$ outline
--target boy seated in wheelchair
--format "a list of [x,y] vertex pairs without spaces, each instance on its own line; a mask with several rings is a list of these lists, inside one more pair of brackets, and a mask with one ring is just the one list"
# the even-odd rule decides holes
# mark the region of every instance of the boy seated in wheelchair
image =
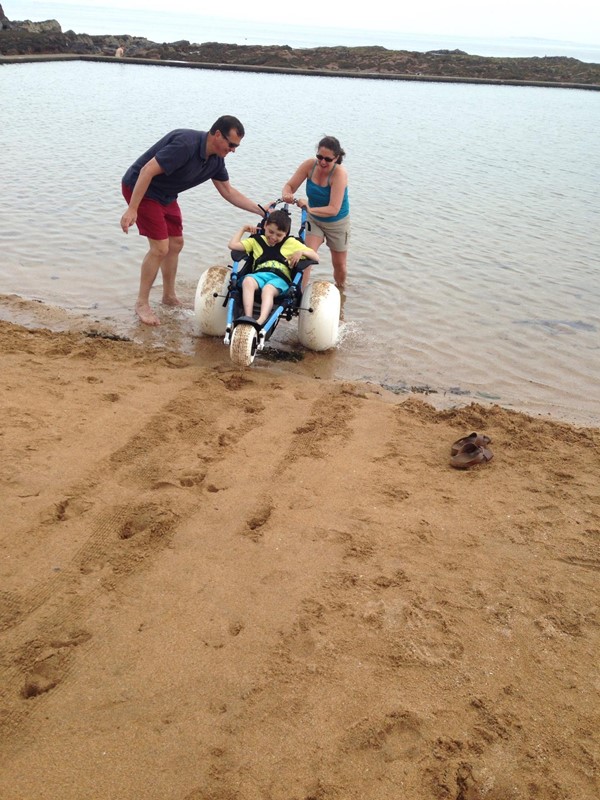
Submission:
[[[241,278],[243,311],[247,318],[253,318],[255,294],[257,289],[261,289],[260,312],[255,324],[259,329],[268,319],[277,296],[286,292],[290,288],[293,271],[302,258],[318,263],[319,259],[317,252],[308,247],[299,239],[289,235],[291,224],[290,214],[283,210],[276,210],[270,213],[264,225],[264,234],[258,234],[255,226],[245,225],[229,240],[228,247],[234,251],[244,251],[250,255],[252,260],[251,271]],[[252,235],[242,240],[244,232],[248,232]]]

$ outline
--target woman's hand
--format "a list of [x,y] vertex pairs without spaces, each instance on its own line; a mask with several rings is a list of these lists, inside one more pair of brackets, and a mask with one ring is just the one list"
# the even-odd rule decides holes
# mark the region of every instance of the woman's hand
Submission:
[[309,208],[307,199],[303,198],[296,198],[295,202],[298,207],[301,208],[305,208],[308,212]]

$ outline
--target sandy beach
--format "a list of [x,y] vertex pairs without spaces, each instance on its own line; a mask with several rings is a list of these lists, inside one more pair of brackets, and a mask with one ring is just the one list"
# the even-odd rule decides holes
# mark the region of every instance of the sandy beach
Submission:
[[[439,411],[417,396],[399,397],[375,385],[319,380],[286,371],[285,364],[237,372],[226,357],[215,367],[201,366],[193,357],[84,333],[50,333],[0,321],[2,482],[3,521],[0,550],[0,794],[3,800],[565,800],[595,800],[599,795],[599,713],[600,432],[489,405]],[[490,436],[493,460],[465,471],[449,465],[451,442],[474,431]]]

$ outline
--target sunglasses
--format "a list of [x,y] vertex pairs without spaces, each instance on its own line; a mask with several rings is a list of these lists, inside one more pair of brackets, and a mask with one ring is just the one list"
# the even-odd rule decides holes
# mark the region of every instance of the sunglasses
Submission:
[[319,161],[324,161],[328,163],[330,163],[336,160],[335,158],[331,157],[329,157],[317,154],[315,158]]
[[230,150],[234,150],[238,147],[240,143],[234,143],[229,140],[228,137],[221,133],[222,138],[226,141],[228,145]]

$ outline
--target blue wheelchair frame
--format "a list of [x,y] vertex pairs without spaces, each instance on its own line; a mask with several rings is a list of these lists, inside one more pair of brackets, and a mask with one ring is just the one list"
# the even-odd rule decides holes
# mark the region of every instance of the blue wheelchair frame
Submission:
[[[311,259],[302,259],[295,268],[292,277],[292,282],[287,291],[279,295],[275,299],[273,308],[268,318],[260,328],[261,332],[264,336],[259,344],[259,349],[268,340],[282,317],[289,321],[301,312],[300,306],[302,295],[302,279],[304,270],[318,263]],[[226,296],[223,305],[227,305],[227,317],[224,341],[226,345],[230,345],[232,333],[237,324],[253,324],[259,329],[256,320],[245,316],[240,316],[238,312],[242,308],[241,291],[241,279],[246,275],[251,273],[245,269],[248,265],[249,254],[244,251],[230,251],[233,262],[231,275]],[[301,222],[297,238],[304,242],[307,217],[306,209],[301,208]],[[262,234],[270,211],[283,201],[279,199],[269,207],[257,228],[257,233]],[[260,307],[255,298],[254,313],[258,313]],[[285,203],[282,208],[287,212],[289,206]]]

